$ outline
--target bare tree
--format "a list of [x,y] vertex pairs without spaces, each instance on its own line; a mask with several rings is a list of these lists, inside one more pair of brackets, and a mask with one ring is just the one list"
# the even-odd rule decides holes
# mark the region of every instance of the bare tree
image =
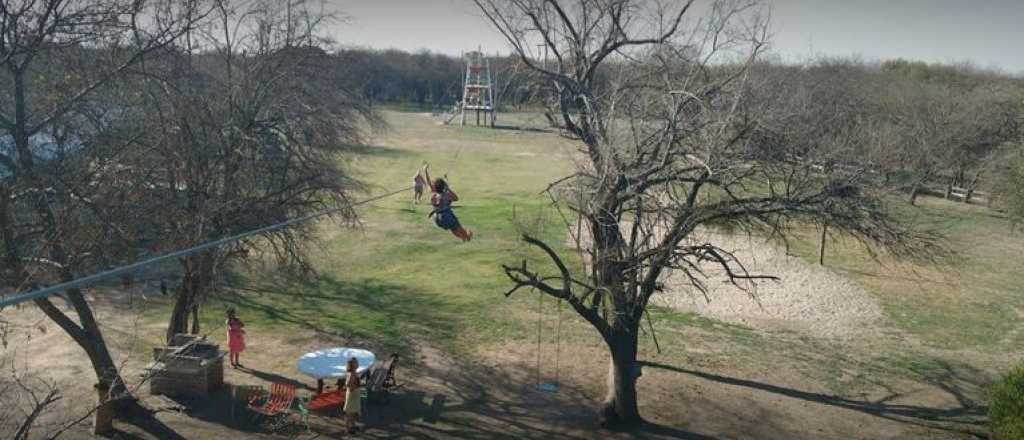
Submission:
[[990,170],[1001,147],[1018,136],[1021,105],[1007,80],[967,65],[949,66],[897,61],[883,63],[881,75],[885,81],[874,94],[880,119],[881,146],[888,158],[889,168],[908,177],[909,202],[914,205],[919,194],[929,184],[941,182],[945,185],[945,197],[950,198],[954,186],[965,187],[971,196],[985,173]]
[[[151,194],[144,199],[161,202],[150,205],[148,234],[160,236],[158,248],[171,250],[194,246],[216,238],[256,229],[323,210],[337,209],[337,218],[352,220],[355,212],[346,208],[350,193],[363,187],[342,167],[339,147],[361,141],[365,128],[380,122],[374,112],[340,84],[338,60],[327,55],[317,33],[322,19],[314,2],[242,2],[216,1],[214,14],[186,40],[194,46],[168,50],[138,73],[147,97],[139,109],[146,117],[145,154],[138,155],[131,164],[134,186]],[[310,226],[292,227],[181,259],[183,275],[167,331],[168,340],[176,333],[199,332],[199,311],[217,276],[234,261],[261,261],[261,254],[269,253],[288,268],[309,269],[303,250],[311,239]]]
[[[869,186],[864,170],[855,168],[826,174],[815,168],[834,152],[788,144],[786,118],[772,98],[747,103],[744,98],[765,85],[753,67],[767,40],[767,17],[756,2],[715,1],[701,20],[689,20],[691,1],[669,4],[638,0],[518,0],[508,1],[476,0],[479,7],[527,65],[545,76],[558,93],[560,115],[568,136],[580,140],[584,165],[574,174],[552,184],[549,191],[583,220],[582,237],[577,237],[589,264],[585,275],[574,273],[554,248],[528,233],[522,239],[544,252],[558,272],[551,277],[531,268],[526,261],[503,269],[514,285],[508,295],[525,287],[564,300],[601,335],[611,355],[608,393],[599,415],[605,427],[640,424],[636,393],[639,326],[652,296],[663,288],[660,279],[670,270],[686,275],[695,291],[703,293],[708,265],[721,269],[729,281],[751,292],[758,280],[773,279],[772,274],[750,274],[729,250],[694,237],[702,228],[725,227],[784,240],[796,224],[828,224],[832,233],[847,235],[865,243],[870,251],[922,258],[942,254],[936,235],[904,226],[891,216],[880,194]],[[545,43],[554,60],[546,67],[538,64],[527,48],[536,42]],[[609,70],[607,86],[595,81],[601,69]]]
[[[104,212],[99,208],[99,191],[89,179],[89,157],[102,149],[97,146],[131,141],[116,129],[123,117],[107,103],[93,101],[96,96],[106,90],[148,54],[173,42],[191,24],[178,14],[183,7],[194,8],[194,2],[174,2],[122,0],[30,0],[4,2],[0,9],[0,85],[0,130],[4,135],[0,151],[0,235],[5,269],[3,287],[20,291],[51,282],[63,282],[111,263],[102,246],[115,240]],[[35,299],[35,304],[87,353],[101,388],[118,395],[125,389],[91,308],[80,289],[68,289],[62,297],[74,312],[71,316],[48,298]],[[113,118],[94,119],[102,111]]]
[[1024,144],[1013,144],[999,155],[986,187],[990,192],[990,207],[1006,212],[1012,232],[1024,221]]

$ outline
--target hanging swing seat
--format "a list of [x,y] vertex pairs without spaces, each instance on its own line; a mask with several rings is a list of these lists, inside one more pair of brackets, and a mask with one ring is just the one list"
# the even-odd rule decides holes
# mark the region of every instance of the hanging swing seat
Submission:
[[554,383],[541,383],[536,386],[538,391],[549,393],[557,393],[558,389],[558,384]]

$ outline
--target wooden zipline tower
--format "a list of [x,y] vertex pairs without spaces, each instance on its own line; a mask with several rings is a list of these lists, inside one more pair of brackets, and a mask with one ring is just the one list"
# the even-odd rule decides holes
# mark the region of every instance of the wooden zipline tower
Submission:
[[465,54],[466,68],[464,83],[464,89],[461,106],[461,125],[465,126],[467,111],[476,111],[476,125],[481,125],[481,114],[483,114],[483,121],[484,125],[494,126],[495,109],[493,95],[492,79],[489,62],[481,51],[477,50]]

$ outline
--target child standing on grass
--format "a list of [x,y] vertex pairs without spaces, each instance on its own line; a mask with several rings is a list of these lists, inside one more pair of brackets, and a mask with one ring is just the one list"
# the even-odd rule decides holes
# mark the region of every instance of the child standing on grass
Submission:
[[357,373],[358,365],[358,361],[354,356],[348,360],[347,367],[347,375],[345,385],[346,390],[345,397],[345,403],[343,409],[346,421],[346,426],[348,433],[352,433],[356,432],[358,428],[356,425],[357,421],[361,414],[361,385],[359,377]]
[[439,178],[431,182],[428,170],[430,164],[425,164],[422,170],[425,180],[430,183],[432,191],[431,204],[434,208],[431,214],[437,226],[450,231],[457,237],[466,243],[472,239],[472,232],[463,228],[455,215],[451,206],[452,203],[459,200],[458,196],[448,185],[445,179]]
[[414,177],[414,203],[416,204],[420,203],[424,192],[424,188],[427,183],[426,179],[418,171]]
[[240,354],[245,348],[245,335],[244,324],[241,320],[237,318],[234,307],[227,310],[227,318],[226,322],[229,353],[229,360],[233,368],[243,367],[239,359]]

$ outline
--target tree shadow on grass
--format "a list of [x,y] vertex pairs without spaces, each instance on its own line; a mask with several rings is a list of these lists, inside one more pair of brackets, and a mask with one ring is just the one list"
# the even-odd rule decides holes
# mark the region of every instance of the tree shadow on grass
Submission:
[[967,376],[948,364],[942,362],[940,371],[929,372],[921,378],[922,382],[946,392],[957,401],[957,406],[950,408],[938,408],[916,405],[888,403],[906,394],[890,391],[888,395],[876,400],[857,400],[834,395],[804,391],[751,380],[737,378],[647,361],[643,361],[644,366],[680,373],[723,384],[745,387],[797,399],[851,410],[890,420],[928,428],[969,435],[979,438],[987,438],[986,428],[988,407],[970,399],[965,391],[965,387],[985,387],[982,381]]
[[[363,431],[357,438],[383,439],[400,438],[441,439],[454,438],[477,439],[535,439],[582,440],[595,438],[612,439],[684,439],[713,440],[713,437],[659,424],[646,424],[634,430],[621,432],[604,431],[598,428],[595,411],[596,403],[573,383],[563,383],[557,393],[541,393],[534,389],[533,376],[516,366],[493,367],[477,363],[474,358],[444,352],[423,345],[419,362],[400,362],[397,373],[400,386],[385,404],[369,404],[364,408]],[[186,411],[180,415],[168,415],[165,421],[188,435],[198,432],[210,436],[237,435],[240,431],[247,438],[279,438],[284,434],[265,423],[254,423],[244,402],[234,402],[228,389],[224,389],[202,398],[174,398]],[[300,439],[344,437],[343,422],[336,414],[312,414],[309,420],[310,433],[298,421],[297,412],[293,409],[287,429]],[[247,370],[262,379],[280,382],[292,380],[286,375]],[[159,438],[181,438],[170,434],[161,437],[155,428],[144,430]],[[311,395],[303,390],[301,396]]]
[[538,392],[531,380],[523,376],[512,376],[504,370],[479,365],[467,360],[450,359],[440,365],[432,364],[417,366],[416,374],[434,379],[434,384],[420,384],[395,396],[389,405],[368,407],[366,438],[445,438],[484,439],[538,439],[581,440],[595,438],[620,439],[683,439],[714,440],[708,436],[671,427],[650,423],[629,431],[614,432],[600,429],[597,424],[594,402],[576,386],[563,383],[556,394]]
[[260,320],[294,325],[313,331],[317,336],[377,347],[382,352],[412,353],[413,344],[412,335],[419,339],[450,340],[455,336],[457,314],[462,311],[459,305],[434,295],[427,295],[400,285],[372,279],[342,281],[330,275],[320,275],[313,278],[282,276],[237,290],[234,295],[224,295],[219,300],[244,312],[260,314]]

